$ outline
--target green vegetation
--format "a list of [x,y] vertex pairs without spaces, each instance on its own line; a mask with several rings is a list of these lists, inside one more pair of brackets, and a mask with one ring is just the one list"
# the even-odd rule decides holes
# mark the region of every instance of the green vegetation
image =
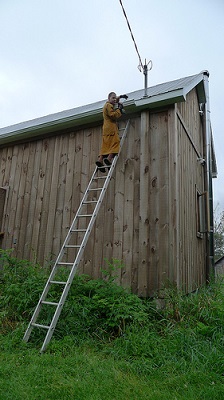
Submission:
[[215,257],[215,261],[216,261],[224,255],[224,211],[220,211],[219,206],[217,206],[214,213],[214,243]]
[[[0,400],[70,400],[173,400],[177,399],[198,400],[223,400],[224,386],[224,287],[222,281],[214,283],[189,296],[183,296],[173,288],[164,289],[164,308],[158,308],[156,300],[143,300],[116,285],[110,271],[102,280],[92,280],[87,276],[76,277],[63,310],[52,340],[44,354],[40,355],[39,350],[46,332],[36,330],[28,343],[23,343],[22,338],[49,272],[37,265],[15,259],[9,253],[1,251],[0,292]],[[46,312],[43,317],[50,318]]]

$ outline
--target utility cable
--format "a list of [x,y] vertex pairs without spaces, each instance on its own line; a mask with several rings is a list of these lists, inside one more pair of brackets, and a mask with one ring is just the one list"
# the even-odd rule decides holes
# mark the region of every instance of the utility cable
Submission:
[[[138,68],[140,72],[143,72],[144,76],[144,84],[145,92],[144,97],[147,97],[147,91],[148,81],[147,83],[148,77],[148,71],[152,69],[152,61],[150,60],[147,65],[145,58],[145,64],[143,65],[138,49],[136,42],[134,38],[130,24],[128,20],[128,18],[121,0],[119,0],[121,6],[130,32],[131,34],[132,39],[134,43],[137,54],[139,59],[139,63]],[[150,67],[147,66],[150,65]]]
[[141,69],[144,70],[144,67],[140,56],[136,42],[133,34],[132,31],[131,27],[126,14],[124,7],[122,3],[122,0],[119,0],[125,17],[127,22],[128,27],[131,34],[132,39],[134,43],[135,47],[139,60],[139,64],[138,68],[140,71],[141,73]]

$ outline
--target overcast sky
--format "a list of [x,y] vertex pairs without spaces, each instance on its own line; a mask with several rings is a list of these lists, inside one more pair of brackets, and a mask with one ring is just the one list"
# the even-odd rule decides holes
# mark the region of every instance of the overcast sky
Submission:
[[[115,91],[119,94],[145,88],[143,76],[137,68],[139,61],[119,0],[0,0],[0,128],[35,118],[105,99],[109,91]],[[208,70],[210,74],[209,82],[211,118],[218,169],[218,179],[213,180],[215,205],[219,204],[220,209],[224,211],[224,142],[223,109],[224,85],[222,80],[224,64],[224,0],[122,0],[143,62],[152,60],[153,68],[149,73],[148,82],[150,86],[199,73],[203,70]]]

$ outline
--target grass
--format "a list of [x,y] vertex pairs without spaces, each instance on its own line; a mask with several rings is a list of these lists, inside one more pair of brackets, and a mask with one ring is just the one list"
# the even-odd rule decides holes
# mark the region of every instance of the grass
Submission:
[[196,295],[184,296],[172,288],[165,291],[166,306],[159,310],[153,300],[143,301],[116,285],[111,276],[107,281],[99,280],[94,281],[85,276],[76,277],[53,338],[45,353],[40,356],[39,351],[43,338],[41,334],[32,335],[30,340],[26,345],[22,340],[28,321],[47,275],[46,271],[25,261],[14,260],[9,254],[2,253],[4,264],[1,276],[0,303],[0,400],[65,400],[69,399],[82,400],[183,400],[222,400],[224,391],[224,286],[222,280],[201,289]]

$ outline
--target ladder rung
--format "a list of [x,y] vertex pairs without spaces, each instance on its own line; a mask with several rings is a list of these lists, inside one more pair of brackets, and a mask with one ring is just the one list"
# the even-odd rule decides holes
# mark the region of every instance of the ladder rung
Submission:
[[48,301],[41,301],[42,304],[53,305],[54,306],[58,306],[59,303],[52,302]]
[[102,188],[99,187],[97,188],[89,189],[89,191],[96,191],[104,189],[101,187]]
[[68,248],[80,248],[80,245],[66,245],[63,247]]
[[92,204],[95,203],[93,204],[97,203],[97,200],[92,200],[94,201],[84,201],[83,204]]
[[127,129],[125,127],[123,128],[119,128],[119,131]]
[[59,281],[55,281],[53,280],[48,283],[54,284],[65,285],[66,285],[67,282]]
[[[73,264],[74,263],[65,262],[58,262],[57,265],[59,265],[72,266]],[[79,247],[80,247],[80,246],[79,245]]]
[[76,216],[79,217],[81,218],[82,217],[92,217],[93,214],[80,214]]
[[88,230],[86,229],[72,229],[71,232],[85,232]]
[[107,175],[102,175],[104,176],[96,176],[92,179],[95,180],[100,180],[108,178],[107,177]]
[[51,326],[41,325],[43,324],[32,323],[31,325],[34,327],[38,327],[46,329],[49,329],[50,327]]

